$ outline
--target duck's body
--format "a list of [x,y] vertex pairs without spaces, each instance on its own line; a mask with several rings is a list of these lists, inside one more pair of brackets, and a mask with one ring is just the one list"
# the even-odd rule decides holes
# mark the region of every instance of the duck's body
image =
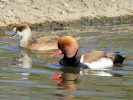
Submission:
[[59,37],[57,36],[45,36],[38,38],[38,39],[27,42],[21,40],[20,42],[20,46],[24,48],[35,50],[46,50],[57,49],[58,47],[57,46],[57,42]]
[[31,38],[32,34],[29,26],[25,24],[23,24],[19,25],[16,29],[16,33],[11,36],[11,37],[20,36],[21,36],[20,44],[19,45],[24,48],[36,50],[44,50],[57,49],[58,47],[57,48],[57,44],[59,37],[60,36],[51,36],[53,35],[49,36],[44,36],[32,41],[31,42]]
[[62,65],[69,66],[80,67],[94,69],[102,69],[111,67],[121,64],[125,58],[124,58],[120,55],[117,53],[113,53],[101,51],[97,51],[95,50],[93,51],[88,51],[76,54],[76,55],[70,58],[69,58],[65,56],[64,55],[63,59],[60,60],[60,64]]
[[63,36],[65,37],[61,37],[58,42],[58,48],[59,48],[57,52],[56,53],[52,55],[52,57],[62,53],[64,53],[64,55],[63,59],[60,60],[60,64],[67,66],[81,67],[86,68],[97,69],[101,69],[116,66],[114,65],[118,65],[121,64],[124,60],[125,58],[120,55],[117,53],[113,53],[101,51],[97,51],[95,50],[89,51],[78,53],[77,54],[78,49],[78,45],[75,39],[71,37],[67,36]]

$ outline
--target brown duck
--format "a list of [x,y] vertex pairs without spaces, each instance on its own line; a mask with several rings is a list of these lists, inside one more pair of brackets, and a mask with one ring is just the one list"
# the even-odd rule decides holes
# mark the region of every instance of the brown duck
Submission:
[[57,48],[57,44],[59,37],[60,36],[51,36],[53,35],[49,36],[44,36],[32,41],[31,42],[31,37],[32,35],[30,27],[26,24],[22,24],[17,26],[15,34],[13,34],[13,35],[8,38],[10,38],[14,37],[19,36],[21,37],[20,44],[19,43],[20,47],[21,47],[34,50],[46,50],[57,49],[58,47]]

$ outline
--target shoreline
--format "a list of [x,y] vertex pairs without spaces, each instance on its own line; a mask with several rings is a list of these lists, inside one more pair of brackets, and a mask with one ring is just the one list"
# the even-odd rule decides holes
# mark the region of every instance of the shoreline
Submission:
[[79,22],[84,23],[84,22],[89,25],[96,25],[93,23],[99,23],[104,24],[108,23],[109,24],[113,23],[113,20],[120,21],[118,22],[123,22],[124,20],[128,20],[128,19],[132,21],[133,17],[133,0],[86,0],[75,0],[71,1],[67,0],[64,1],[64,0],[49,1],[45,0],[42,1],[38,0],[0,0],[0,14],[1,12],[0,21],[0,29],[10,28],[22,23],[26,23],[31,26],[32,25],[33,27],[42,26],[42,27],[50,25],[51,26],[55,25],[64,26],[77,23]]
[[[47,26],[51,27],[51,29],[57,26],[58,27],[62,28],[68,26],[66,27],[70,26],[85,25],[89,26],[104,25],[110,25],[125,24],[133,24],[133,16],[128,16],[127,14],[127,16],[111,17],[94,18],[82,18],[78,20],[74,20],[70,22],[62,21],[57,22],[55,21],[47,22],[49,21],[42,23],[34,23],[36,24],[25,23],[27,24],[33,29],[40,28],[49,27]],[[0,30],[7,30],[5,29],[11,30],[19,24],[12,24],[10,25],[9,25],[5,27],[1,26],[3,27],[0,27]]]

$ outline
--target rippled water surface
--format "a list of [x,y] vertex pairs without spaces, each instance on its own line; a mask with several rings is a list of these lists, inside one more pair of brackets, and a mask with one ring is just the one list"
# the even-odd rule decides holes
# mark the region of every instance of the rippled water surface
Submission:
[[[76,100],[133,100],[133,24],[121,24],[123,25],[103,26],[82,26],[82,25],[74,27],[66,27],[61,30],[57,27],[52,31],[46,28],[42,29],[40,28],[32,30],[33,34],[33,37],[44,35],[54,34],[59,35],[70,35],[77,39],[79,46],[79,51],[85,51],[89,49],[95,49],[114,52],[121,52],[121,54],[127,58],[122,66],[107,70],[81,70],[74,68],[64,67],[58,64],[60,58],[62,58],[62,55],[56,57],[50,60],[50,56],[55,50],[42,52],[36,51],[30,51],[25,49],[21,49],[18,45],[19,41],[19,38],[9,39],[6,37],[0,37],[0,99],[3,100],[62,100],[66,100],[72,98]],[[10,34],[10,31],[5,31],[7,35]]]

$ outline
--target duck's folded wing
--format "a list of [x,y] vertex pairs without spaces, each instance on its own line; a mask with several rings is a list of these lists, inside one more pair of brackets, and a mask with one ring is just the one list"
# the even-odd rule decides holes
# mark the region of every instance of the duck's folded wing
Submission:
[[82,57],[82,62],[85,63],[86,62],[91,63],[91,62],[99,60],[101,58],[109,58],[113,60],[114,60],[114,59],[116,55],[116,53],[108,53],[103,51],[99,51],[93,50],[95,51],[88,51],[80,53],[77,58],[79,59],[80,58],[81,59]]
[[59,36],[44,36],[42,37],[41,37],[37,39],[36,40],[37,43],[44,43],[57,42],[59,38]]

